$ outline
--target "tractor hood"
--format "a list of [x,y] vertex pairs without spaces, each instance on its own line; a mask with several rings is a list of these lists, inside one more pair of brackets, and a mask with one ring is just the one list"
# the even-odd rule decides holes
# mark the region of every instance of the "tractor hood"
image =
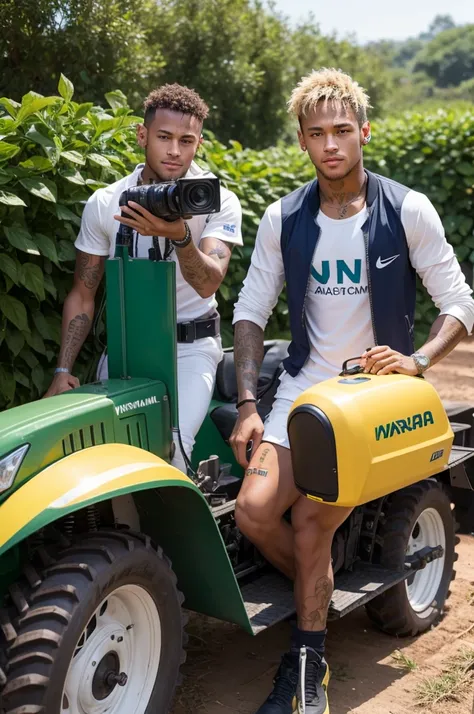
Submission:
[[0,503],[28,479],[52,463],[74,452],[93,446],[109,443],[127,443],[151,450],[169,461],[171,435],[169,402],[164,384],[160,381],[140,378],[125,380],[113,379],[84,386],[57,396],[37,401],[0,413],[0,459],[22,446],[30,445],[11,487],[0,494]]

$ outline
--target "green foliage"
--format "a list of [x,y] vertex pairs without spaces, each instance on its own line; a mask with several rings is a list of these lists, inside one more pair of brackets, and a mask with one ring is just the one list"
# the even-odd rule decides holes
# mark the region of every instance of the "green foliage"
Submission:
[[102,101],[104,94],[118,86],[133,91],[138,82],[137,107],[140,101],[143,83],[152,84],[163,62],[158,46],[148,47],[147,27],[154,16],[156,4],[149,0],[9,0],[0,2],[0,75],[2,79],[2,91],[18,100],[31,89],[46,95],[55,92],[62,73],[73,80],[77,98],[85,97],[92,102]]
[[454,107],[456,102],[465,101],[472,105],[474,97],[472,87],[474,71],[474,24],[457,26],[450,15],[438,15],[434,19],[427,31],[422,33],[418,37],[400,41],[383,40],[369,44],[366,49],[377,56],[385,68],[385,81],[389,82],[391,90],[385,98],[383,106],[385,115],[416,110],[427,112],[439,107],[448,108]]
[[138,114],[145,96],[155,87],[166,82],[177,82],[195,88],[212,108],[207,125],[224,143],[236,138],[246,146],[257,148],[272,146],[289,132],[286,106],[291,90],[302,75],[324,65],[335,65],[352,74],[369,90],[376,114],[391,90],[387,69],[376,55],[349,41],[322,36],[314,18],[294,29],[286,19],[257,0],[101,0],[3,0],[0,4],[0,73],[4,92],[18,101],[30,88],[46,95],[55,92],[62,71],[74,82],[77,100],[98,102],[113,87],[120,87]]
[[[131,113],[122,94],[118,91],[107,97],[111,108],[107,111],[91,104],[81,105],[72,100],[74,89],[70,81],[61,75],[58,88],[60,96],[46,97],[30,92],[24,96],[21,104],[5,98],[0,100],[0,408],[15,405],[42,395],[49,382],[56,362],[60,340],[62,303],[71,286],[75,252],[72,244],[76,236],[84,203],[94,190],[125,175],[139,158],[135,155],[134,125],[137,120]],[[88,343],[78,363],[78,374],[84,376],[94,350],[93,345]]]
[[424,72],[435,81],[436,85],[441,88],[458,85],[462,82],[472,79],[474,72],[474,23],[442,31],[421,50],[415,58],[415,70]]

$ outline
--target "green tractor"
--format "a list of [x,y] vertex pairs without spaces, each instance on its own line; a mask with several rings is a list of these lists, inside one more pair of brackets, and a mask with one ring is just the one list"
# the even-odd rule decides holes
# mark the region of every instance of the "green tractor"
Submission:
[[[0,414],[0,713],[9,714],[164,714],[170,709],[186,650],[184,602],[188,609],[237,624],[254,635],[293,613],[292,583],[270,567],[236,527],[233,510],[243,475],[227,442],[236,419],[237,390],[232,350],[227,350],[219,368],[214,398],[197,440],[188,477],[170,465],[178,423],[175,266],[172,262],[132,259],[124,240],[106,266],[109,378],[42,401],[37,401]],[[353,502],[356,508],[336,534],[332,550],[336,587],[330,609],[330,618],[340,618],[362,604],[378,627],[396,636],[426,631],[441,616],[453,574],[455,543],[452,501],[461,505],[474,487],[473,408],[454,404],[446,430],[449,447],[443,457],[432,462],[429,478],[403,469],[402,488],[382,487],[365,502]],[[311,497],[336,502],[318,493],[319,463],[305,463],[305,444],[327,452],[328,431],[309,423],[299,406],[301,421],[291,434],[298,456],[294,475],[300,474],[300,489]],[[267,341],[259,386],[259,409],[263,415],[270,409],[287,343]],[[394,441],[430,433],[430,423],[424,429],[396,436]],[[345,433],[336,433],[337,449]],[[352,385],[354,377],[347,373],[345,382]]]

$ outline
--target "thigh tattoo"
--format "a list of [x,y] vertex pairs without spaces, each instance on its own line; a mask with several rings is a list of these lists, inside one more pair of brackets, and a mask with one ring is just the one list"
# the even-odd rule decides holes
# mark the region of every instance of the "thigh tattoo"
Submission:
[[268,475],[268,470],[255,467],[254,468],[250,468],[246,470],[246,475],[257,475],[265,477]]

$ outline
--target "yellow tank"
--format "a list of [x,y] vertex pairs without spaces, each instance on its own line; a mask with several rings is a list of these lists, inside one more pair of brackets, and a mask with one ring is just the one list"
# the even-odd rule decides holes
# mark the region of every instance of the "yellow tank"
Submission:
[[303,392],[293,404],[288,423],[295,483],[299,490],[309,498],[339,506],[356,506],[380,497],[442,471],[447,467],[454,434],[437,392],[425,379],[397,374],[382,376],[360,374],[355,376],[342,375],[322,382]]

